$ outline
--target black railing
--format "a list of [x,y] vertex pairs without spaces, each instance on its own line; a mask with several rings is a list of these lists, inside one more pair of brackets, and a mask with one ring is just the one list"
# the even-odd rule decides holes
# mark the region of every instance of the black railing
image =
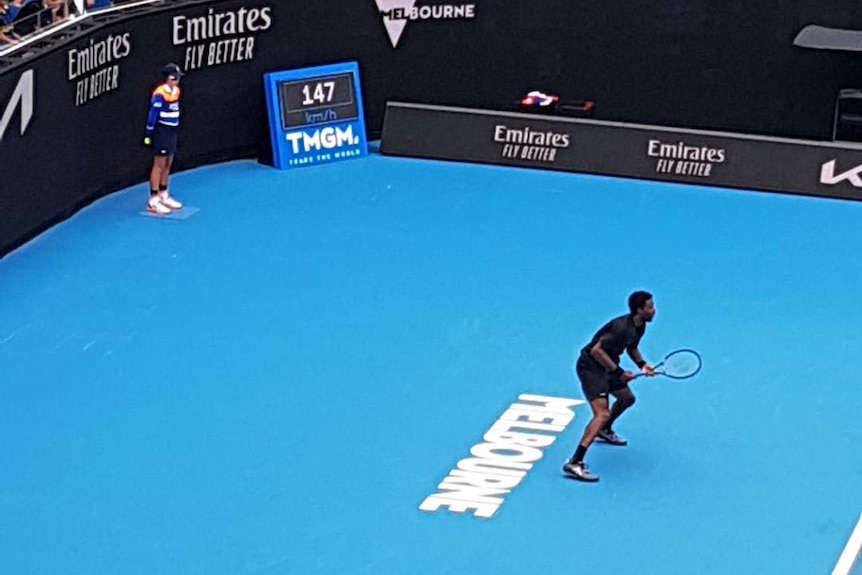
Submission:
[[0,38],[0,55],[8,55],[27,46],[35,36],[49,35],[54,31],[59,31],[86,14],[93,14],[109,8],[126,9],[131,8],[135,5],[145,3],[151,4],[153,0],[114,0],[110,1],[94,0],[82,0],[78,2],[71,0],[0,0],[0,31],[4,31]]

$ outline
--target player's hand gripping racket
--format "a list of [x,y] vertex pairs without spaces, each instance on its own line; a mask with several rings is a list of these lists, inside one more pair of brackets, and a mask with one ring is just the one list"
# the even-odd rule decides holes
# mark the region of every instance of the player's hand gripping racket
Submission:
[[[687,379],[692,377],[698,373],[702,366],[702,361],[700,355],[695,351],[691,349],[678,349],[667,354],[663,360],[654,366],[655,375],[662,375],[674,379]],[[647,375],[643,373],[635,374],[635,378]]]

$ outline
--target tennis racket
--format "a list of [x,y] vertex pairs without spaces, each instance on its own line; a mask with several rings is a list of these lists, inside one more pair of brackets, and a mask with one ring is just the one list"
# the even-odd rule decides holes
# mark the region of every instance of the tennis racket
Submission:
[[[662,375],[674,379],[687,379],[692,377],[698,373],[702,366],[702,361],[700,355],[695,351],[691,349],[678,349],[667,354],[663,360],[654,366],[656,375]],[[635,378],[647,375],[643,373],[638,373]]]

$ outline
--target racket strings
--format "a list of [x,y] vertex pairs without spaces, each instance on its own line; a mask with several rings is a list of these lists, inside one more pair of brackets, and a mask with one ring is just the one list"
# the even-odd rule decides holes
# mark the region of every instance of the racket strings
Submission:
[[660,369],[666,374],[679,377],[693,374],[699,370],[701,362],[697,354],[690,352],[680,352],[667,357]]

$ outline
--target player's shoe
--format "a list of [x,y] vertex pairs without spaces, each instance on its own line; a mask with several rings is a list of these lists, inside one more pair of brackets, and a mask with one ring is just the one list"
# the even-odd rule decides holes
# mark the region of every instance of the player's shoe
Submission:
[[584,462],[573,463],[572,461],[567,461],[563,467],[563,472],[568,476],[577,480],[587,482],[596,482],[600,479],[598,476],[591,473]]
[[176,200],[172,197],[166,192],[160,192],[159,197],[161,204],[171,210],[178,210],[182,208],[182,203]]
[[165,205],[163,203],[160,197],[157,195],[155,196],[151,196],[148,202],[147,211],[159,215],[166,215],[171,213],[171,209]]
[[598,432],[597,438],[605,442],[610,444],[619,446],[623,446],[627,445],[627,441],[618,435],[612,430],[608,429],[603,429]]

